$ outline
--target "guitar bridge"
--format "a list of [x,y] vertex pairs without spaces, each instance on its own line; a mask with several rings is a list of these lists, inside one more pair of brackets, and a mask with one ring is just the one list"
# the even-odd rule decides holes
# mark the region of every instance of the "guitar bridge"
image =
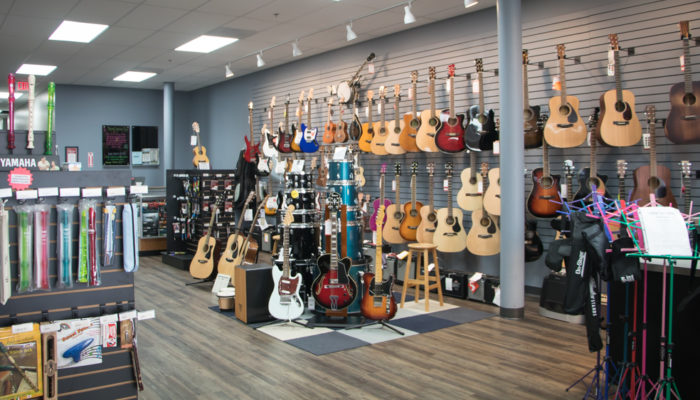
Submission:
[[557,127],[560,128],[569,128],[573,127],[573,124],[569,123],[570,124],[557,124]]
[[620,126],[625,126],[629,125],[629,121],[613,121],[613,125]]
[[480,234],[479,233],[478,238],[487,239],[491,238],[494,236],[489,234],[485,235]]
[[681,119],[686,120],[696,120],[697,118],[697,116],[695,115],[686,115]]

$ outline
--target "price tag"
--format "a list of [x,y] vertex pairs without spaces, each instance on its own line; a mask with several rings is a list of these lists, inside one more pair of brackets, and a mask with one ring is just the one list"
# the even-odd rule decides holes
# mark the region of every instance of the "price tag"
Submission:
[[[217,294],[221,290],[227,287],[229,283],[231,278],[230,275],[219,273],[217,275],[211,291],[213,294]],[[139,313],[139,317],[140,315],[142,313]]]
[[483,277],[483,273],[479,272],[478,272],[476,273],[475,273],[469,278],[469,282],[472,283],[479,281]]
[[4,188],[0,189],[0,198],[3,198],[12,197],[12,189],[8,187],[9,188]]
[[341,147],[337,147],[334,149],[333,160],[340,161],[346,160],[345,159],[348,148],[345,146],[339,146]]
[[148,186],[146,185],[134,185],[130,186],[130,193],[133,194],[147,194],[148,192]]
[[308,113],[309,111],[309,102],[305,102],[307,103],[304,103],[304,112]]
[[413,87],[411,86],[409,87],[408,88],[408,99],[413,101],[414,95]]
[[197,139],[196,135],[191,135],[190,145],[192,146],[196,146],[197,144]]
[[304,167],[305,161],[304,159],[300,159],[298,160],[294,160],[293,163],[292,168],[292,172],[298,173],[302,173]]
[[643,143],[643,147],[645,150],[649,150],[650,148],[650,138],[651,136],[649,132],[645,132],[642,137]]
[[88,167],[91,168],[94,166],[94,153],[92,152],[88,152]]
[[265,217],[265,215],[264,213],[260,213],[259,217],[257,222],[260,227],[261,231],[264,231],[269,225]]
[[324,227],[324,231],[328,233],[330,233],[332,228],[331,227],[331,223],[330,219],[326,220],[325,219]]
[[125,187],[121,186],[122,187],[108,187],[107,190],[107,197],[125,196]]
[[12,326],[12,333],[15,334],[30,332],[33,330],[33,323],[29,323],[17,324]]
[[37,190],[33,189],[29,190],[24,190],[16,191],[15,194],[17,200],[23,200],[36,199],[38,198],[38,194]]
[[483,181],[481,180],[480,179],[477,183],[477,192],[481,194],[483,194]]
[[76,187],[73,187],[69,188],[61,188],[59,189],[60,197],[76,197],[80,196],[80,188]]
[[253,217],[253,210],[249,208],[245,210],[244,219],[246,221],[252,221]]
[[686,71],[685,70],[685,64],[684,55],[681,55],[680,58],[680,67],[682,72]]
[[561,186],[560,193],[565,195],[567,192],[567,185],[566,183],[562,183]]
[[608,64],[611,65],[615,65],[615,61],[614,52],[612,49],[609,49],[608,52]]
[[607,73],[608,76],[614,76],[615,74],[615,65],[613,64],[608,64]]
[[495,155],[499,155],[500,153],[500,141],[497,140],[493,142],[493,154]]
[[377,112],[380,114],[382,114],[383,110],[383,106],[384,106],[382,102],[379,102],[378,106],[377,107]]
[[100,323],[103,324],[114,322],[117,322],[119,317],[117,314],[107,314],[109,315],[104,315],[100,317]]
[[122,321],[133,319],[135,319],[137,315],[137,310],[132,310],[130,311],[124,312],[119,314],[119,320]]
[[369,74],[373,74],[375,73],[375,69],[374,64],[375,63],[371,62],[369,63],[368,64],[368,72]]
[[451,87],[450,80],[451,79],[447,78],[445,84],[445,89],[447,94],[449,94],[451,90]]
[[141,311],[137,313],[138,320],[142,320],[153,319],[155,318],[155,311],[154,309],[150,309],[152,310]]
[[391,190],[395,192],[396,190],[396,180],[394,180],[396,179],[392,180],[392,188]]
[[472,89],[473,93],[478,94],[480,91],[479,81],[477,80],[473,80],[472,83]]
[[559,75],[555,75],[552,79],[552,90],[561,91],[561,83]]
[[444,191],[448,191],[449,187],[448,186],[448,181],[449,180],[445,179],[443,181],[443,189]]
[[102,195],[102,188],[100,187],[95,187],[91,188],[83,188],[82,191],[82,197],[101,197]]
[[408,255],[408,251],[405,250],[395,256],[397,257],[396,258],[400,260],[404,260],[407,256]]
[[448,291],[452,291],[453,289],[453,281],[451,277],[445,277],[445,289]]
[[199,170],[207,170],[211,169],[209,162],[199,162],[198,167]]
[[44,324],[40,324],[40,331],[42,334],[47,333],[54,332],[58,332],[60,328],[60,323],[42,323]]
[[308,296],[308,309],[310,310],[314,310],[315,308],[315,300],[313,296]]
[[38,189],[38,193],[39,197],[53,197],[58,196],[59,192],[58,191],[58,187],[50,187],[46,188],[40,188]]

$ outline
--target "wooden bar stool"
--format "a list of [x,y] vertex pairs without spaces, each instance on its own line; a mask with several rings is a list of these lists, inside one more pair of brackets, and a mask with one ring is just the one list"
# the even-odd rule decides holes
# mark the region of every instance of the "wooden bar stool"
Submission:
[[[401,300],[401,306],[403,309],[407,290],[411,287],[415,287],[415,293],[414,300],[418,303],[420,286],[422,286],[425,294],[425,309],[429,312],[429,290],[436,287],[441,307],[444,305],[441,286],[436,245],[428,243],[408,243],[409,250],[408,259],[405,271]],[[414,279],[409,278],[412,259],[414,252],[417,254],[416,265],[416,275]],[[433,260],[434,264],[435,276],[431,276],[428,269],[429,263],[429,252],[432,252]],[[421,272],[421,255],[423,259],[423,268]]]

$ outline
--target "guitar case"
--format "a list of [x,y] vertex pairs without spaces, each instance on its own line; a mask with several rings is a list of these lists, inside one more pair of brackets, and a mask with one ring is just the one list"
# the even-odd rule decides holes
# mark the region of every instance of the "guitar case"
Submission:
[[239,156],[235,172],[234,181],[233,180],[234,191],[233,208],[239,210],[243,207],[248,194],[255,189],[256,181],[256,177],[258,173],[257,164],[254,162],[247,162],[243,156],[245,151],[246,150],[241,150]]

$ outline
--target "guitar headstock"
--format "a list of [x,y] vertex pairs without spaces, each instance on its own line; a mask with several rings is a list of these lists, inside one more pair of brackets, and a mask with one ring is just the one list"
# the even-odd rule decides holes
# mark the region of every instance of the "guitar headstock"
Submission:
[[256,194],[254,190],[251,190],[251,191],[248,195],[244,204],[243,210],[244,208],[244,211],[253,200],[256,196]]
[[427,170],[429,175],[431,176],[435,175],[434,174],[435,165],[434,162],[429,162],[426,167]]
[[487,162],[482,162],[480,168],[480,173],[483,179],[485,179],[487,178],[489,166]]
[[455,74],[455,64],[451,64],[449,65],[448,66],[448,76],[451,78],[453,78]]
[[381,100],[384,100],[385,96],[385,86],[380,86],[379,91],[379,96]]
[[416,162],[412,162],[411,167],[411,174],[413,175],[417,175],[418,163]]
[[378,207],[376,219],[375,221],[377,226],[378,232],[380,232],[383,225],[385,213],[385,206],[386,205],[382,204]]
[[612,50],[617,51],[619,50],[618,34],[609,34],[609,39],[611,46]]
[[415,70],[411,72],[411,80],[412,84],[416,84],[418,77],[418,72],[419,71]]
[[395,98],[399,98],[400,96],[400,84],[395,84],[394,87],[394,96]]
[[691,166],[692,166],[691,162],[687,160],[680,161],[682,176],[685,180],[691,178]]
[[523,65],[527,65],[529,62],[528,50],[527,49],[523,49],[522,52],[522,61]]
[[558,44],[557,47],[557,53],[558,59],[562,60],[566,57],[565,52],[565,44]]
[[313,99],[313,95],[314,89],[312,88],[310,88],[307,96],[307,101],[309,102]]
[[452,177],[453,171],[453,163],[451,162],[447,162],[445,165],[445,169],[448,179]]
[[624,160],[620,159],[621,160],[617,160],[616,164],[617,168],[617,175],[619,179],[624,179],[625,175],[626,175],[627,167],[628,163]]
[[400,176],[401,174],[401,164],[400,162],[396,162],[395,165],[395,176]]
[[290,103],[290,94],[288,93],[286,97],[285,106],[288,106]]
[[381,167],[380,172],[381,175],[385,175],[386,171],[386,168],[387,164],[385,163],[383,163]]
[[337,211],[340,209],[341,203],[341,197],[339,193],[335,192],[330,192],[328,196],[328,205],[333,211]]
[[573,160],[566,159],[568,160],[564,160],[563,167],[565,174],[568,178],[573,176],[575,172],[575,168]]
[[645,109],[645,115],[647,119],[650,123],[655,122],[655,106],[653,105],[647,105]]
[[252,112],[253,110],[253,103],[251,100],[248,104],[249,111]]
[[330,96],[328,97],[329,101],[328,99],[328,103],[329,109],[333,104],[333,102],[334,96]]
[[374,95],[374,91],[372,90],[368,90],[366,95],[367,97],[368,102],[371,104],[373,100]]
[[192,123],[192,131],[199,135],[200,129],[199,123],[195,121],[195,122]]
[[275,107],[276,97],[277,96],[272,96],[272,98],[270,104],[270,108],[274,108]]
[[315,157],[312,157],[310,165],[310,169],[312,170],[316,169],[316,167],[318,160],[317,156],[313,156]]
[[289,226],[293,223],[294,219],[293,211],[295,210],[295,206],[293,205],[288,205],[282,222],[284,226]]
[[298,100],[299,105],[300,104],[303,103],[305,96],[305,91],[303,90],[301,90]]
[[475,60],[475,64],[477,73],[483,72],[483,62],[482,58],[478,58],[476,59]]
[[429,79],[431,80],[435,80],[436,76],[436,71],[435,67],[431,67],[433,66],[429,67]]
[[682,40],[690,39],[692,37],[691,36],[689,32],[689,21],[685,20],[686,21],[680,21],[679,25],[680,29],[681,37]]
[[228,195],[228,191],[224,191],[221,195],[217,196],[216,199],[212,212],[213,213],[215,213],[217,209],[219,209],[222,205],[224,201],[224,200]]
[[597,124],[599,117],[600,108],[595,106],[593,114],[589,117],[588,122],[588,126],[591,128],[595,127]]

